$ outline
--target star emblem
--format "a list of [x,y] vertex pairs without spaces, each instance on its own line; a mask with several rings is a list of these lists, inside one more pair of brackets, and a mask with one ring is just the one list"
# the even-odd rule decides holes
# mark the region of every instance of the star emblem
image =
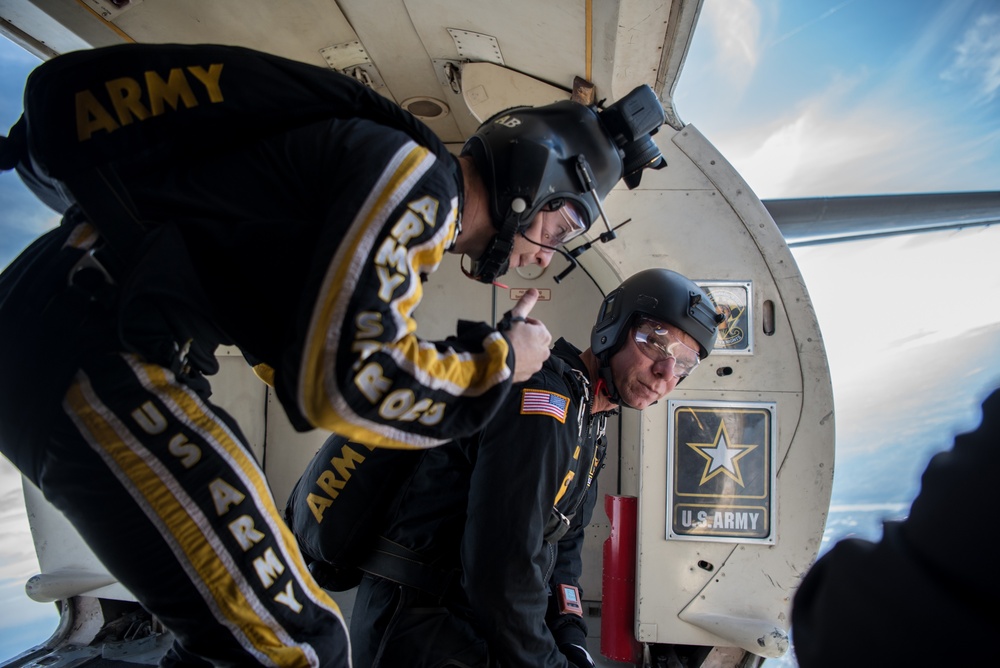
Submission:
[[750,452],[758,447],[756,444],[732,444],[724,421],[720,421],[719,427],[713,443],[688,443],[687,445],[700,455],[706,459],[705,467],[699,485],[703,485],[717,475],[722,474],[732,479],[741,487],[745,487],[739,465],[739,460]]

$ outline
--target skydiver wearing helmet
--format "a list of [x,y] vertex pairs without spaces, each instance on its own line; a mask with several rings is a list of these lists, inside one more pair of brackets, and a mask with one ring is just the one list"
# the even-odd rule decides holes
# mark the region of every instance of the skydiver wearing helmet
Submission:
[[[541,249],[536,256],[543,267],[559,246],[590,229],[599,216],[607,227],[604,242],[615,237],[603,208],[603,200],[621,179],[631,188],[638,186],[643,169],[664,167],[665,163],[651,137],[665,121],[664,109],[649,86],[641,86],[602,111],[567,100],[540,107],[519,107],[503,111],[487,120],[462,148],[461,157],[468,160],[485,187],[489,215],[497,231],[482,254],[474,257],[469,275],[488,284],[524,259],[525,240]],[[552,235],[540,229],[542,225],[557,225],[560,232]]]
[[[176,642],[163,665],[194,663],[345,666],[348,662],[345,632],[338,608],[310,577],[244,438],[228,415],[208,400],[218,344],[233,344],[258,365],[297,430],[328,429],[370,445],[421,450],[476,431],[494,414],[515,381],[528,379],[549,355],[550,334],[528,315],[538,295],[532,290],[514,307],[502,332],[485,324],[467,324],[445,342],[419,340],[412,314],[421,298],[421,276],[435,270],[446,250],[486,259],[497,276],[516,250],[515,262],[543,261],[524,236],[499,253],[489,251],[503,221],[493,217],[491,192],[507,193],[504,176],[479,179],[473,158],[455,159],[427,127],[376,93],[332,71],[235,46],[126,44],[64,54],[38,66],[26,83],[24,116],[0,142],[0,169],[16,169],[40,198],[63,215],[62,224],[36,240],[0,276],[0,450],[64,513],[111,573],[174,634]],[[537,235],[558,239],[560,221],[541,213]],[[607,190],[624,174],[611,171],[600,187]],[[542,162],[551,150],[539,145],[531,155]],[[123,526],[133,538],[126,546],[118,540]],[[525,157],[507,163],[514,174]],[[537,192],[523,195],[534,208]],[[606,139],[600,150],[618,150]]]
[[[581,614],[579,585],[583,537],[597,497],[596,477],[605,461],[605,419],[622,404],[642,410],[665,396],[712,351],[720,318],[704,290],[677,272],[656,268],[634,274],[603,300],[591,338],[601,352],[581,351],[561,338],[540,372],[515,388],[493,419],[478,434],[424,452],[387,507],[373,550],[360,566],[365,573],[358,590],[350,627],[354,664],[373,668],[500,665],[506,668],[594,666],[586,647],[587,628]],[[303,544],[318,545],[324,532],[337,530],[345,515],[330,514],[314,518],[308,498],[324,498],[322,472],[344,441],[322,448],[292,494],[292,524]],[[351,486],[366,472],[361,466],[352,472]]]
[[[715,340],[717,329],[723,318],[701,290],[673,271],[652,269],[634,275],[606,298],[600,315],[592,331],[590,354],[598,394],[606,397],[608,402],[638,409],[648,406],[644,379],[626,371],[627,362],[616,353],[625,348],[630,332],[637,343],[636,348],[653,360],[675,358],[674,375],[679,383],[697,367],[698,362],[710,353]],[[678,330],[688,336],[678,338]]]

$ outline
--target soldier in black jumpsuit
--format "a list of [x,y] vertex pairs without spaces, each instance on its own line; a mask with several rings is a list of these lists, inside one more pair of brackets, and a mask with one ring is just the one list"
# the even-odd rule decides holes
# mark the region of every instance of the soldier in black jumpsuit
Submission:
[[[400,466],[412,470],[385,513],[373,552],[360,566],[366,573],[358,591],[350,627],[357,668],[404,666],[430,668],[497,665],[509,668],[593,666],[586,648],[587,628],[579,608],[582,541],[597,498],[596,478],[605,457],[604,433],[607,414],[621,405],[643,408],[666,394],[713,348],[718,317],[700,287],[675,272],[652,268],[635,274],[607,297],[587,351],[582,352],[561,338],[540,372],[515,387],[495,417],[478,434],[420,454],[417,464],[405,460]],[[322,547],[324,533],[350,523],[350,511],[333,505],[322,518],[310,512],[310,495],[320,496],[319,474],[343,444],[329,442],[318,454],[290,498],[292,526],[308,553]],[[685,342],[686,355],[674,347],[655,355],[636,339],[640,318],[654,318]],[[355,485],[365,470],[359,466],[348,485]],[[579,606],[566,605],[567,596]]]
[[[260,367],[296,429],[331,429],[372,446],[427,448],[475,431],[494,413],[509,391],[515,362],[510,336],[484,324],[469,324],[445,343],[418,340],[412,314],[421,297],[421,276],[433,271],[462,234],[464,185],[459,163],[430,135],[360,115],[342,114],[258,128],[250,124],[210,151],[192,152],[183,160],[148,159],[143,143],[126,145],[128,169],[118,169],[113,198],[124,205],[141,238],[126,252],[97,227],[57,182],[45,178],[25,149],[53,139],[36,125],[50,109],[44,104],[0,146],[0,168],[18,167],[30,182],[47,186],[46,201],[63,201],[64,223],[35,242],[0,275],[0,449],[68,518],[112,574],[174,634],[177,642],[164,663],[182,665],[347,666],[350,652],[340,611],[310,575],[238,425],[209,399],[216,345],[235,344]],[[129,45],[68,55],[38,68],[49,74],[70,66],[68,105],[68,141],[72,144],[175,126],[164,145],[183,144],[197,126],[161,124],[239,97],[269,76],[276,96],[286,84],[309,99],[310,85],[327,90],[328,71],[228,47]],[[355,83],[350,95],[368,108],[385,101]],[[599,195],[603,197],[621,176],[621,162],[608,168]],[[600,133],[596,112],[576,105],[571,113],[585,114]],[[618,159],[612,142],[599,134],[594,139]],[[232,78],[249,57],[242,84]],[[34,93],[48,95],[52,85],[37,85]],[[533,213],[546,202],[528,202]],[[506,267],[506,254],[492,265]]]
[[[423,453],[416,472],[404,487],[382,538],[421,555],[438,578],[430,578],[441,591],[430,593],[367,574],[359,589],[350,626],[356,666],[435,666],[436,658],[484,666],[487,646],[510,666],[563,666],[559,644],[586,645],[586,626],[581,616],[560,614],[549,591],[563,584],[579,587],[582,542],[593,508],[596,491],[595,476],[604,458],[606,414],[591,414],[590,383],[577,349],[561,338],[540,373],[515,389],[491,423],[476,436]],[[554,509],[571,520],[567,532],[560,538],[555,533]]]
[[[419,275],[433,268],[457,232],[458,183],[454,164],[444,164],[400,133],[361,119],[316,123],[183,169],[167,167],[128,180],[129,191],[141,216],[166,220],[134,273],[119,278],[119,318],[98,306],[78,331],[63,334],[85,340],[88,349],[58,411],[42,410],[15,419],[46,421],[47,447],[26,449],[28,442],[4,443],[4,451],[73,523],[111,572],[176,634],[187,651],[217,660],[282,665],[347,665],[345,637],[335,634],[336,604],[310,579],[241,432],[223,411],[209,402],[204,375],[216,371],[212,353],[218,343],[238,343],[247,354],[272,366],[277,393],[294,425],[334,428],[365,442],[430,446],[457,432],[471,430],[492,412],[506,390],[510,350],[501,335],[486,326],[445,348],[431,348],[424,362],[440,380],[401,363],[416,343],[410,311],[419,297]],[[42,238],[31,250],[35,263],[22,256],[4,275],[5,284],[20,281],[27,292],[37,263],[71,261],[102,242],[89,223],[71,211],[63,225]],[[376,380],[384,397],[396,391],[411,396],[408,419],[401,410],[390,421],[377,412],[357,386],[329,374],[336,369],[347,376],[366,341],[383,347],[366,362],[381,361]],[[392,240],[394,226],[416,211],[424,223],[403,247],[425,248],[401,274],[402,284],[391,294],[379,278],[378,248]],[[350,324],[365,318],[382,323],[375,332],[362,333]],[[37,305],[50,297],[40,291],[32,301]],[[466,355],[480,356],[478,363],[460,361]],[[486,390],[465,394],[460,385]]]

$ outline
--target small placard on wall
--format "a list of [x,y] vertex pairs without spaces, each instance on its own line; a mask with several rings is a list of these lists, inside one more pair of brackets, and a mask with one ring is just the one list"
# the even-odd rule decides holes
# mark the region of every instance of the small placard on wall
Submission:
[[717,309],[725,318],[719,327],[717,340],[712,355],[753,355],[754,322],[752,281],[697,281],[698,285],[705,289]]

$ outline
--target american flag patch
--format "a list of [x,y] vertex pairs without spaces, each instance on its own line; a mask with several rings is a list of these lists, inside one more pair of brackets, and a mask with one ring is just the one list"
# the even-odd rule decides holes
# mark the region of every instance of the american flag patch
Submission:
[[525,415],[530,414],[549,415],[564,423],[569,405],[569,399],[564,396],[547,391],[531,389],[523,389],[522,394],[522,400],[520,414]]

